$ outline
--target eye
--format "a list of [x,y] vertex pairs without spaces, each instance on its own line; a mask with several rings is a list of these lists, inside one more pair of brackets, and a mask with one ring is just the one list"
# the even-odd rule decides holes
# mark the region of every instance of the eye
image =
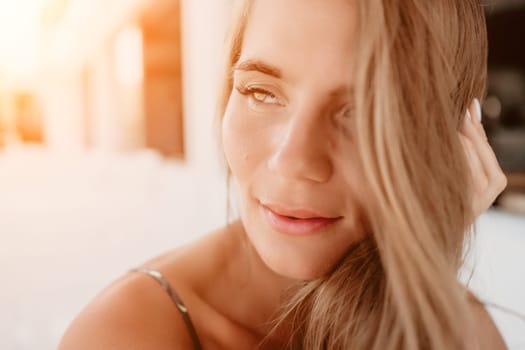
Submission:
[[346,118],[351,118],[354,114],[354,108],[351,106],[344,106],[344,107],[340,109],[339,113],[341,117]]
[[273,105],[282,105],[282,103],[278,97],[273,93],[265,89],[258,87],[249,87],[251,86],[246,87],[240,86],[235,88],[243,95],[250,97],[254,103],[260,104]]
[[331,116],[333,116],[332,120],[333,124],[337,129],[342,131],[345,136],[351,137],[352,123],[355,112],[355,110],[352,105],[346,104],[335,110],[337,111]]
[[273,93],[266,91],[262,89],[253,89],[251,93],[252,97],[257,101],[261,103],[270,104],[279,104],[279,100],[277,98]]

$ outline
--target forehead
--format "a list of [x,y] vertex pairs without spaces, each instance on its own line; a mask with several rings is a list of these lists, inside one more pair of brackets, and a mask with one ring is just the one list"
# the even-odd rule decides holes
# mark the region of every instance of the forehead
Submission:
[[240,60],[258,60],[280,69],[284,79],[292,81],[303,80],[307,77],[318,80],[348,80],[351,73],[353,47],[355,40],[356,8],[353,0],[254,0],[245,30]]

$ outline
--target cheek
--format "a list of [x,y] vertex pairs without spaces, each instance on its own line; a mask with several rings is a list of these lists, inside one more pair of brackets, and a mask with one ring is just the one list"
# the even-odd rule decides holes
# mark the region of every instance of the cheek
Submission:
[[250,116],[243,108],[242,101],[238,98],[232,96],[229,102],[222,121],[222,141],[224,154],[233,176],[241,183],[247,179],[263,159],[261,153],[264,143],[263,137],[257,131],[257,126],[249,120]]
[[335,187],[339,188],[338,192],[342,197],[343,207],[349,212],[349,216],[354,217],[359,217],[359,222],[364,214],[365,203],[371,199],[368,189],[367,178],[363,172],[362,166],[359,160],[355,144],[354,144],[351,139],[341,144],[333,158],[335,168],[337,173]]
[[349,194],[349,198],[352,198],[353,205],[362,208],[366,207],[366,203],[371,200],[372,196],[368,188],[369,186],[367,179],[364,173],[361,165],[355,157],[352,157],[352,160],[346,163],[342,168],[342,173],[345,180],[345,185]]

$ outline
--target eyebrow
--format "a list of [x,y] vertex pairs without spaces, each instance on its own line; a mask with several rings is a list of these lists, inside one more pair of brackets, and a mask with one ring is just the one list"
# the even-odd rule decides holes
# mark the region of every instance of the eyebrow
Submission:
[[232,71],[238,70],[247,71],[257,71],[267,75],[269,75],[279,79],[282,77],[282,73],[280,69],[276,67],[270,65],[259,60],[250,59],[234,64]]
[[[232,71],[238,70],[245,71],[257,71],[267,75],[269,75],[279,79],[282,78],[282,71],[278,68],[274,66],[268,64],[260,60],[254,59],[248,59],[243,61],[235,63],[232,68]],[[354,91],[352,87],[345,87],[343,86],[330,91],[329,95],[333,98],[340,98],[345,96],[354,97]]]

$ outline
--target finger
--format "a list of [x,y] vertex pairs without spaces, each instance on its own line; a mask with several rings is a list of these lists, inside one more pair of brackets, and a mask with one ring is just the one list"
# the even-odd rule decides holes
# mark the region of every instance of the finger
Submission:
[[481,122],[482,117],[481,113],[481,109],[479,101],[475,98],[469,107],[468,112],[471,116],[470,120],[478,132],[483,138],[483,139],[487,140],[487,136],[484,128]]
[[495,179],[501,176],[503,173],[496,156],[493,150],[487,140],[486,140],[479,137],[471,141],[476,150],[478,154],[480,160],[487,175],[491,178]]
[[463,133],[468,139],[471,143],[475,150],[477,155],[483,167],[485,174],[489,177],[498,177],[502,172],[496,157],[490,145],[487,140],[484,132],[480,133],[476,127],[473,121],[474,117],[465,122]]
[[473,189],[475,193],[479,193],[483,192],[488,185],[488,177],[486,173],[479,157],[475,148],[470,140],[466,137],[460,134],[459,137],[465,151],[468,165],[470,170],[473,183]]
[[460,139],[467,155],[469,166],[473,174],[473,196],[472,208],[475,216],[479,215],[485,210],[490,207],[499,194],[503,191],[507,184],[507,180],[488,141],[484,128],[480,121],[481,117],[479,102],[475,99],[467,111],[460,135]]
[[481,136],[476,126],[471,113],[469,109],[465,115],[465,117],[463,121],[463,127],[461,128],[461,132],[470,139]]
[[[487,178],[481,170],[472,170],[471,184],[470,188],[471,192],[471,204],[472,214],[477,217],[491,206],[497,196],[501,191],[493,186],[491,186],[492,182]],[[465,147],[470,156],[470,160],[477,159],[472,156],[474,150],[472,146],[468,147],[468,140],[465,140]],[[475,162],[469,161],[469,167],[476,169]]]
[[486,188],[488,185],[488,179],[485,175],[475,150],[468,138],[460,134],[459,137],[466,155],[468,164],[471,183],[472,202],[472,207],[471,207],[474,217],[478,216],[489,207],[493,200],[486,192]]
[[470,122],[470,118],[471,118],[469,109],[468,108],[463,118],[461,126],[459,130],[461,133],[465,135],[466,134],[466,130],[467,124],[468,123]]
[[492,148],[488,142],[488,139],[484,128],[481,122],[482,117],[481,114],[481,106],[479,100],[475,98],[473,102],[474,108],[477,118],[474,118],[475,124],[480,131],[481,135],[482,135],[487,147],[487,151],[490,155],[490,159],[494,162],[492,167],[493,171],[488,173],[492,178],[490,183],[497,193],[495,193],[495,196],[499,195],[507,185],[507,179],[503,171],[500,166],[496,156]]

